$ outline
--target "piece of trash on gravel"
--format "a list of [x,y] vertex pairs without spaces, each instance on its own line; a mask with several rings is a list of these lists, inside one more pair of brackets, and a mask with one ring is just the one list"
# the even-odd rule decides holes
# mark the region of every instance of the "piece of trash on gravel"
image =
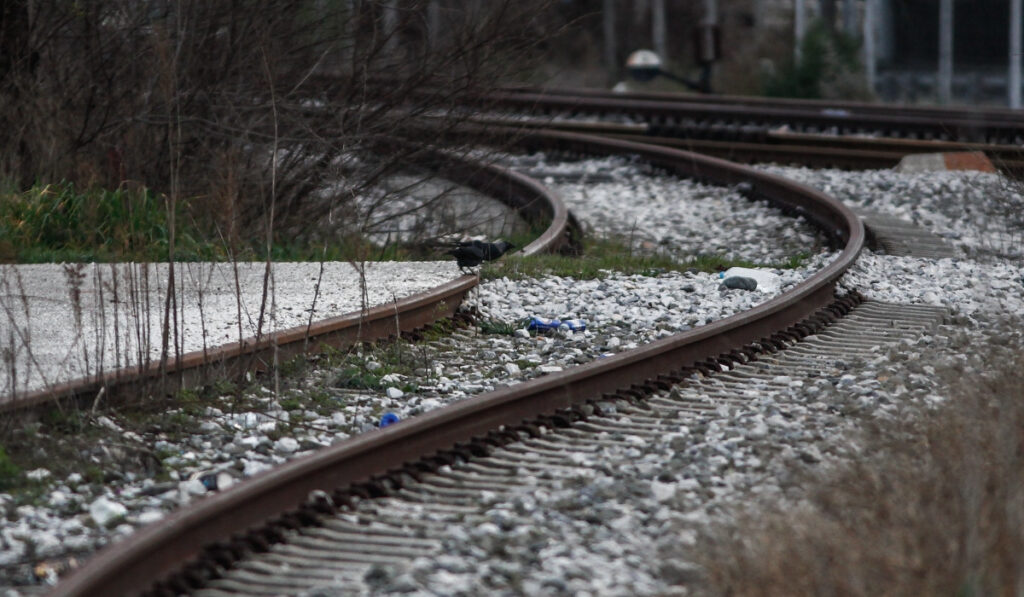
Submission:
[[733,277],[726,278],[719,287],[721,289],[740,289],[750,291],[754,290],[759,286],[755,279],[743,276],[731,276]]
[[760,269],[737,267],[732,267],[719,274],[719,278],[723,280],[723,283],[730,278],[735,277],[744,277],[752,279],[756,282],[756,289],[764,293],[770,293],[775,292],[779,289],[780,283],[780,279],[778,275],[766,269]]
[[526,328],[528,330],[556,330],[560,329],[574,331],[582,331],[586,329],[586,322],[581,319],[570,319],[564,320],[536,317],[532,317],[529,322]]

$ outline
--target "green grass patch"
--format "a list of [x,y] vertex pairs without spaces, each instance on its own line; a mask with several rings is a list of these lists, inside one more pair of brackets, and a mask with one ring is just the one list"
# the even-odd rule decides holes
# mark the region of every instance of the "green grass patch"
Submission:
[[[261,261],[267,258],[264,234],[252,234],[235,246],[227,246],[209,216],[201,216],[204,198],[185,198],[172,203],[166,196],[147,189],[121,189],[81,188],[69,182],[38,184],[27,190],[13,190],[0,180],[0,262],[31,263],[80,262],[167,261],[170,257],[172,210],[174,217],[174,261]],[[274,239],[269,256],[275,261],[379,261],[446,260],[445,247],[394,243],[379,246],[358,235],[347,235],[326,243],[281,236]],[[539,233],[533,231],[510,240],[518,246],[529,242]]]
[[3,446],[0,446],[0,492],[16,486],[21,482],[22,476],[21,468],[11,460]]
[[641,253],[630,249],[629,243],[618,238],[588,238],[584,243],[583,250],[579,256],[547,254],[524,257],[509,255],[499,261],[484,264],[481,270],[482,279],[487,280],[505,277],[513,280],[535,278],[547,275],[553,275],[585,280],[605,278],[612,273],[620,273],[630,275],[655,276],[672,271],[720,272],[732,267],[764,267],[788,269],[798,267],[806,261],[808,254],[795,255],[784,262],[772,264],[730,259],[715,255],[696,255],[683,260],[661,253]]
[[478,322],[477,325],[481,332],[485,334],[502,335],[513,335],[517,329],[520,329],[525,326],[525,322],[509,322],[491,319]]
[[[33,262],[66,261],[117,261],[125,259],[154,260],[166,259],[170,245],[170,223],[171,207],[166,198],[146,189],[130,190],[79,189],[67,182],[35,186],[24,192],[8,191],[0,193],[0,258],[5,261]],[[175,255],[182,259],[208,259],[218,256],[216,246],[199,241],[198,230],[182,223],[186,220],[185,205],[184,201],[173,206],[178,220]]]

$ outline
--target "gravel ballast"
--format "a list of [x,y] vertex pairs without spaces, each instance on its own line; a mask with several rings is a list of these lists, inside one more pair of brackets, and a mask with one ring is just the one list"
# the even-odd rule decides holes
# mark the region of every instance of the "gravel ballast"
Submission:
[[[856,452],[844,444],[858,417],[845,406],[856,405],[858,416],[890,416],[943,397],[932,370],[949,360],[977,370],[985,365],[959,356],[969,344],[1015,335],[1014,319],[1020,312],[1021,268],[984,250],[983,229],[991,217],[945,216],[968,183],[936,185],[931,175],[827,172],[827,193],[860,197],[878,211],[915,215],[976,258],[928,260],[865,253],[842,283],[878,300],[948,306],[957,324],[850,370],[843,385],[810,383],[764,394],[748,406],[710,413],[678,436],[601,454],[599,468],[582,461],[579,474],[554,493],[528,491],[481,506],[480,515],[502,518],[498,528],[531,529],[496,541],[494,534],[453,525],[450,550],[467,565],[443,568],[426,560],[393,577],[431,594],[484,594],[514,586],[496,584],[504,576],[529,594],[668,594],[694,574],[684,552],[699,527],[752,495],[786,494],[791,467],[822,467]],[[107,483],[88,483],[80,473],[57,479],[40,469],[40,500],[26,505],[0,495],[8,515],[0,534],[7,583],[36,582],[33,565],[72,550],[83,554],[207,492],[198,476],[222,470],[235,480],[358,432],[371,432],[378,417],[389,410],[405,418],[479,392],[572,366],[743,310],[773,295],[736,289],[720,291],[716,276],[689,272],[654,277],[614,275],[592,282],[553,277],[524,281],[496,280],[483,284],[471,302],[486,320],[514,321],[531,316],[586,319],[586,332],[489,336],[471,328],[422,346],[420,372],[389,379],[378,392],[360,392],[331,387],[332,370],[313,370],[300,385],[327,392],[332,412],[289,408],[267,388],[252,396],[263,408],[232,413],[212,409],[194,420],[194,432],[184,441],[116,433],[127,443],[155,444],[169,479],[160,482],[133,472]],[[556,186],[592,234],[619,234],[630,229],[657,250],[683,255],[693,247],[729,247],[735,257],[768,264],[789,258],[794,250],[811,254],[803,268],[774,271],[782,278],[783,290],[827,263],[834,255],[819,250],[816,236],[770,209],[745,202],[730,213],[723,206],[706,212],[724,214],[723,220],[695,219],[684,235],[654,226],[676,212],[702,213],[679,196],[668,197],[673,179],[651,182],[638,175],[616,175],[635,166],[607,159],[545,166],[605,177],[595,186],[573,182]],[[713,474],[729,481],[709,492],[690,486],[683,480]],[[526,549],[540,542],[548,546],[539,560]],[[719,201],[710,190],[697,189],[701,201]],[[649,205],[631,195],[639,189],[654,198]],[[962,180],[996,184],[983,176],[968,175]],[[615,212],[614,198],[634,198]],[[116,429],[122,424],[105,417],[98,423]],[[805,171],[805,181],[818,185],[814,171]],[[871,389],[867,402],[857,388]]]
[[[10,358],[0,370],[0,400],[15,395],[159,358],[164,350],[162,331],[169,274],[168,264],[92,264],[0,265],[0,335]],[[364,264],[337,262],[313,263],[274,263],[268,276],[265,263],[180,263],[175,265],[176,287],[175,300],[177,332],[168,339],[172,357],[177,343],[182,353],[202,350],[289,328],[307,325],[310,321],[324,319],[391,302],[458,278],[461,274],[452,261],[429,262],[368,262]],[[265,316],[261,317],[260,308],[265,303]],[[365,296],[359,279],[365,280]]]

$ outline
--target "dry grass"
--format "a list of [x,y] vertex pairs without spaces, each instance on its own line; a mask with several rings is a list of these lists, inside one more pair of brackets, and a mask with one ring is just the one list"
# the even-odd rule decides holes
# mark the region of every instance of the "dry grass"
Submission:
[[947,402],[917,419],[872,426],[863,439],[864,457],[817,485],[796,508],[745,512],[733,526],[712,530],[701,544],[701,563],[707,573],[707,594],[736,595],[1024,595],[1024,357],[1012,355],[991,361],[1005,364],[995,376],[961,381]]

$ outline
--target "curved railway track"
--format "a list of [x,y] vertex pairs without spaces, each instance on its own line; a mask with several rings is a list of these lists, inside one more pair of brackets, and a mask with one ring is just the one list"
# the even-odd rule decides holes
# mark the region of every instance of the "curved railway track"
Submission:
[[[179,512],[98,554],[89,564],[56,587],[55,595],[170,593],[196,590],[231,567],[253,553],[286,544],[287,536],[306,525],[325,525],[319,515],[353,511],[369,499],[400,491],[403,480],[420,478],[444,465],[485,455],[494,448],[514,450],[523,433],[564,426],[595,412],[602,402],[633,399],[668,389],[697,371],[708,372],[744,363],[763,351],[774,351],[818,330],[859,303],[854,295],[835,303],[835,282],[855,260],[866,238],[861,220],[841,203],[807,187],[718,159],[677,150],[568,133],[537,133],[522,139],[526,147],[580,153],[628,153],[675,174],[721,184],[742,184],[749,198],[764,199],[819,226],[842,251],[833,262],[790,291],[751,310],[623,353],[496,391],[431,412],[376,433],[359,436],[293,462]],[[340,523],[323,531],[335,539],[348,540],[350,530]],[[394,540],[373,539],[375,553],[396,551]],[[278,585],[261,590],[272,595],[282,589]],[[334,568],[350,568],[343,559]]]
[[[17,395],[12,399],[0,396],[0,412],[27,411],[63,399],[92,401],[100,392],[115,403],[122,397],[152,391],[171,392],[179,388],[200,386],[213,376],[235,378],[247,371],[263,372],[276,360],[287,359],[322,346],[343,347],[358,342],[368,342],[410,332],[441,319],[452,317],[464,297],[478,282],[477,276],[465,275],[449,283],[361,313],[353,313],[267,334],[259,338],[247,338],[241,342],[187,353],[171,359],[165,364],[155,361],[140,366],[106,371],[98,375],[71,380],[36,391]],[[481,164],[439,153],[429,166],[448,179],[491,194],[517,211],[527,220],[547,227],[543,233],[519,252],[524,255],[561,250],[578,242],[579,229],[562,201],[534,180],[498,166]]]

